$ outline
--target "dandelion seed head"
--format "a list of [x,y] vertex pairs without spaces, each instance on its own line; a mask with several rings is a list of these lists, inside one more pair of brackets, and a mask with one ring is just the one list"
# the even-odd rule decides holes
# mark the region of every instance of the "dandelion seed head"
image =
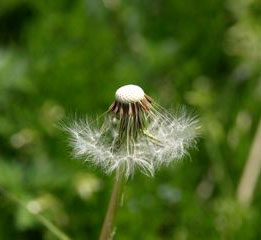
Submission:
[[199,124],[196,118],[188,114],[184,108],[175,113],[171,113],[153,101],[140,87],[133,85],[127,85],[120,88],[116,91],[116,99],[109,108],[103,124],[99,129],[95,123],[88,119],[79,121],[75,121],[66,128],[70,135],[70,143],[72,147],[74,155],[96,166],[101,168],[108,174],[115,172],[124,174],[126,178],[132,176],[137,169],[146,175],[153,176],[155,171],[163,165],[167,165],[180,160],[186,155],[191,147],[195,146],[198,133]]

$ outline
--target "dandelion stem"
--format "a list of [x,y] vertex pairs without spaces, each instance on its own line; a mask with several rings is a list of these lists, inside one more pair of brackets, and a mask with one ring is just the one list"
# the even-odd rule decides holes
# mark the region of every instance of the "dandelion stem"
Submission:
[[120,206],[120,202],[122,194],[122,192],[124,184],[124,177],[122,173],[118,173],[115,179],[115,181],[112,192],[109,204],[107,210],[106,214],[102,228],[99,240],[111,240],[113,239],[114,231],[114,227],[115,219],[118,207]]

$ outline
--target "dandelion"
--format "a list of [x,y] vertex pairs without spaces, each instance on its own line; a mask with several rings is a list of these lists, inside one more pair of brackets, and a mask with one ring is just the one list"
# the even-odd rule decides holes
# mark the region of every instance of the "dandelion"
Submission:
[[102,168],[108,174],[117,171],[122,172],[126,178],[133,175],[136,169],[140,169],[144,173],[148,175],[153,175],[156,169],[162,165],[166,165],[181,159],[188,153],[188,149],[195,145],[198,127],[198,123],[196,119],[188,115],[184,109],[181,109],[176,115],[172,114],[154,102],[140,87],[133,85],[126,85],[117,90],[115,100],[106,113],[107,115],[102,127],[98,128],[88,119],[74,122],[71,126],[67,128],[71,136],[71,144],[76,157],[84,158],[84,160]]
[[92,164],[101,168],[108,174],[116,171],[116,180],[114,188],[100,239],[110,239],[112,232],[112,223],[114,219],[122,186],[123,180],[132,176],[137,169],[147,175],[153,176],[156,169],[164,165],[168,165],[181,159],[188,153],[189,148],[195,146],[198,129],[198,123],[196,118],[188,115],[184,109],[175,114],[168,111],[159,105],[138,86],[134,85],[125,85],[117,90],[115,96],[115,100],[105,114],[105,119],[100,129],[88,119],[75,122],[66,129],[70,134],[71,138],[70,142],[76,157],[84,158],[86,162],[91,162]]

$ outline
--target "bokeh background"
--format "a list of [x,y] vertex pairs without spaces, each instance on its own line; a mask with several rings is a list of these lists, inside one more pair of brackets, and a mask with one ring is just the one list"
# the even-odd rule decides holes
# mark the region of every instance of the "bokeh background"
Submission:
[[153,179],[137,173],[125,186],[124,203],[119,211],[115,239],[125,240],[134,239],[152,240],[169,239],[180,240],[261,239],[260,218],[261,202],[260,181],[251,185],[255,189],[253,199],[242,205],[238,193],[240,180],[245,168],[257,132],[261,109],[261,2],[257,0],[204,0],[200,1],[186,0],[53,0],[1,0],[0,5],[0,202],[0,240],[57,239],[34,214],[39,214],[63,231],[74,240],[98,239],[113,182],[113,176],[107,176],[71,156],[66,134],[57,127],[59,122],[74,116],[96,116],[104,112],[113,101],[115,90],[125,84],[138,84],[159,103],[167,108],[185,105],[197,112],[201,120],[203,131],[198,146],[183,162],[173,167],[161,169]]

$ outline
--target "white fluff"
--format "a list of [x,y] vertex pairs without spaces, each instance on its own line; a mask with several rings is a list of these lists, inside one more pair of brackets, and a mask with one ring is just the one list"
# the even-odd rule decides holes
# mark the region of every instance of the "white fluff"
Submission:
[[71,138],[70,142],[76,157],[82,158],[96,166],[100,167],[108,174],[117,171],[122,171],[127,178],[135,173],[136,168],[140,170],[145,174],[153,176],[156,169],[163,165],[168,165],[173,162],[178,161],[188,154],[188,149],[195,145],[199,127],[198,122],[195,118],[187,115],[184,109],[175,114],[169,112],[159,106],[155,105],[152,111],[148,115],[148,124],[144,134],[142,134],[134,141],[129,144],[125,144],[116,150],[114,149],[116,140],[118,136],[117,129],[117,119],[106,118],[103,128],[97,128],[87,119],[83,121],[76,121],[66,129],[70,134]]

